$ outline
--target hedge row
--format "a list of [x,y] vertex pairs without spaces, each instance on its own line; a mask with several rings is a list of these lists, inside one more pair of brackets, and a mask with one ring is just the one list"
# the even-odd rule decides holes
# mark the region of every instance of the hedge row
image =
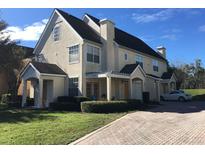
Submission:
[[128,111],[137,110],[135,109],[141,110],[145,108],[145,105],[141,102],[138,100],[130,100],[126,101],[90,101],[82,102],[81,105],[81,110],[82,112],[95,113],[107,113],[120,112],[124,112]]
[[73,97],[65,96],[60,96],[57,98],[57,102],[54,102],[50,103],[50,108],[54,110],[58,110],[71,111],[80,111],[80,106],[81,102],[88,101],[89,101],[91,100],[87,97],[77,96]]

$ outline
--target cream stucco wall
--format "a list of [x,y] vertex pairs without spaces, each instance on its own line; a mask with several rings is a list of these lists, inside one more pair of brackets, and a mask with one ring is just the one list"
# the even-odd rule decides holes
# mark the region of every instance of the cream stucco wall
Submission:
[[[143,57],[143,67],[144,71],[148,74],[151,74],[161,77],[162,74],[167,71],[167,66],[166,62],[163,61],[154,57],[152,57],[148,55],[143,54],[139,52],[133,51],[129,49],[120,47],[119,50],[119,70],[120,70],[127,64],[131,64],[136,63],[136,56],[139,55]],[[158,60],[159,66],[159,71],[157,72],[153,71],[152,62],[153,59]],[[128,60],[125,60],[124,55],[126,52],[128,56]]]
[[44,80],[49,80],[53,82],[53,87],[54,88],[48,89],[51,91],[53,89],[53,92],[50,92],[54,94],[50,96],[52,96],[54,97],[50,100],[55,101],[56,101],[56,100],[58,96],[62,96],[66,95],[65,92],[66,94],[65,87],[65,77],[49,76],[43,75],[45,76],[41,76],[41,79]]
[[[42,48],[40,53],[43,54],[44,57],[48,63],[55,64],[57,65],[64,71],[68,74],[68,77],[78,77],[79,79],[79,89],[82,94],[83,88],[83,84],[82,80],[83,76],[83,62],[82,64],[83,58],[83,42],[82,38],[78,35],[68,23],[56,14],[53,18],[50,24],[50,26],[47,30],[45,35],[48,35],[44,41],[45,43]],[[79,45],[79,61],[75,63],[69,63],[69,56],[68,47],[72,46],[74,45]],[[53,35],[52,30],[55,26],[60,26],[60,40],[58,41],[54,41],[53,39]]]

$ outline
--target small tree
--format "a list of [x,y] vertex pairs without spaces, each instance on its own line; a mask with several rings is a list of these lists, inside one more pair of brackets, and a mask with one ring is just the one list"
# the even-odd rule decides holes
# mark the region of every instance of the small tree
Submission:
[[9,89],[8,92],[12,94],[16,94],[17,89],[16,84],[16,75],[15,71],[19,69],[22,58],[24,56],[22,50],[17,46],[17,42],[15,41],[10,40],[10,36],[6,36],[5,28],[6,30],[7,24],[2,20],[0,20],[0,41],[0,70],[1,74],[2,72],[6,74],[7,78],[8,85]]

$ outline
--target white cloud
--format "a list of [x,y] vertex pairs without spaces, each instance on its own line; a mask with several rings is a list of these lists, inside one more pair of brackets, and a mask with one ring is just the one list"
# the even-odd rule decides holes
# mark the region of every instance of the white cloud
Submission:
[[22,28],[23,27],[14,26],[10,26],[5,30],[4,31],[4,35],[6,36],[10,36],[10,39],[13,40],[31,41],[35,41],[38,40],[45,27],[45,26],[48,21],[48,19],[44,19],[39,22],[36,22],[30,25],[26,26]]
[[132,14],[132,18],[135,22],[140,23],[147,23],[157,21],[164,21],[169,19],[173,17],[179,13],[186,13],[193,15],[197,14],[199,12],[193,9],[164,9],[157,12],[153,13],[142,13],[144,14],[138,13],[134,13]]
[[174,9],[164,9],[164,10],[154,13],[150,14],[146,13],[145,14],[141,14],[133,13],[132,15],[132,19],[136,21],[138,23],[147,23],[155,21],[164,21],[168,19],[173,16],[174,10],[176,9],[172,10]]
[[176,40],[177,40],[177,36],[174,34],[167,34],[163,35],[159,38],[163,39]]
[[199,31],[204,32],[205,32],[205,25],[203,25],[199,27]]

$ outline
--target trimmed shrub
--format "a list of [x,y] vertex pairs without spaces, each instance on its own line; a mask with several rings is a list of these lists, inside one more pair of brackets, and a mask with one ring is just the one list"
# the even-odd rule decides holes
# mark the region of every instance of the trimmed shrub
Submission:
[[80,106],[81,102],[86,101],[90,101],[90,98],[81,96],[70,97],[68,96],[61,96],[57,98],[57,102],[54,102],[50,103],[50,108],[54,110],[58,110],[73,111],[80,111]]
[[144,109],[143,103],[139,102],[141,101],[131,100],[127,100],[129,101],[90,101],[82,102],[81,105],[81,111],[83,112],[100,113],[107,113],[120,112],[124,112],[139,109]]
[[57,102],[74,102],[79,103],[83,101],[90,101],[91,99],[87,97],[81,96],[76,96],[72,97],[68,96],[60,96],[57,98]]

